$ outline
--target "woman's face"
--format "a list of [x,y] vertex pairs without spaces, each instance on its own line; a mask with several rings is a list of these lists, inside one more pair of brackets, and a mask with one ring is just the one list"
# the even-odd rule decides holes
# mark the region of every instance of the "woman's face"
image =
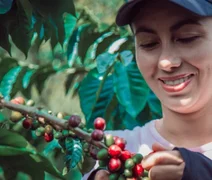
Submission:
[[180,113],[189,113],[200,110],[202,108],[206,105],[212,103],[212,17],[200,17],[181,7],[165,0],[152,0],[147,3],[133,21],[132,26],[135,36],[136,58],[138,66],[143,76],[150,87],[162,102],[164,108],[167,108]]

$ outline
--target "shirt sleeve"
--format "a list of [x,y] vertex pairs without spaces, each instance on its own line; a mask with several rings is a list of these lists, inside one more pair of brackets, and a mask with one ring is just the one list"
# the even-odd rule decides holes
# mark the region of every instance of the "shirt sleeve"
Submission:
[[212,160],[202,154],[198,152],[193,152],[184,148],[175,148],[172,150],[178,150],[181,154],[185,162],[185,167],[182,180],[211,180],[212,178]]

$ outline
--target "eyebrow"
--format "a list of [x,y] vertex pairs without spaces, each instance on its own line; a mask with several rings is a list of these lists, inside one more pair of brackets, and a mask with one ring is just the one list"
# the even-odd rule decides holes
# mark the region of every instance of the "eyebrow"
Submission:
[[[199,20],[189,19],[184,19],[186,20],[182,20],[176,23],[170,27],[170,31],[173,32],[171,31],[175,31],[181,28],[182,26],[191,24],[198,25],[202,25],[197,21]],[[136,30],[135,35],[141,32],[144,32],[148,33],[157,34],[156,31],[150,28],[143,26],[141,26]]]

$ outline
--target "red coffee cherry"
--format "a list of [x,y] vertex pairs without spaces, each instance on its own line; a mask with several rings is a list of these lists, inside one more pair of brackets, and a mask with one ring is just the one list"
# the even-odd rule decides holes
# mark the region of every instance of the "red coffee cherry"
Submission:
[[97,141],[101,141],[102,140],[104,136],[104,132],[101,130],[96,129],[92,132],[91,136],[93,140]]
[[25,101],[23,97],[17,97],[11,100],[11,102],[15,104],[23,104],[21,105],[25,104]]
[[115,141],[116,146],[117,144],[123,151],[125,149],[126,141],[122,138],[116,138]]
[[128,151],[122,151],[120,157],[120,158],[122,161],[126,161],[128,159],[132,157],[131,153]]
[[31,118],[25,118],[22,123],[22,125],[25,129],[29,129],[33,126],[32,125],[33,122]]
[[134,176],[139,177],[143,175],[144,171],[144,169],[141,164],[136,164],[133,168],[133,174]]
[[121,163],[120,159],[116,158],[111,158],[108,164],[108,168],[110,172],[114,172],[118,171],[121,167]]
[[49,133],[44,133],[44,138],[46,142],[51,142],[53,139],[54,138],[53,133],[47,134]]
[[122,151],[120,147],[116,145],[111,145],[108,149],[108,153],[110,156],[115,158],[116,156],[116,158],[120,156],[121,155],[121,151]]
[[95,119],[94,124],[95,129],[104,130],[106,126],[106,123],[104,119],[100,117],[99,117]]
[[70,126],[74,128],[78,127],[81,122],[81,118],[77,115],[71,115],[68,122],[69,126]]

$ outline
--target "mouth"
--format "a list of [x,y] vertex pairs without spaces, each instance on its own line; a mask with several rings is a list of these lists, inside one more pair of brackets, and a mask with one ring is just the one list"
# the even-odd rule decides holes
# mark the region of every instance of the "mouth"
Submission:
[[175,80],[165,80],[159,79],[164,90],[168,92],[177,92],[181,91],[186,87],[187,87],[189,83],[190,83],[193,78],[194,74],[190,74],[190,75],[176,79],[175,77]]
[[192,77],[195,75],[193,74],[191,74],[185,77],[180,78],[175,80],[166,80],[158,79],[166,85],[171,86],[176,86],[183,83],[187,81]]

